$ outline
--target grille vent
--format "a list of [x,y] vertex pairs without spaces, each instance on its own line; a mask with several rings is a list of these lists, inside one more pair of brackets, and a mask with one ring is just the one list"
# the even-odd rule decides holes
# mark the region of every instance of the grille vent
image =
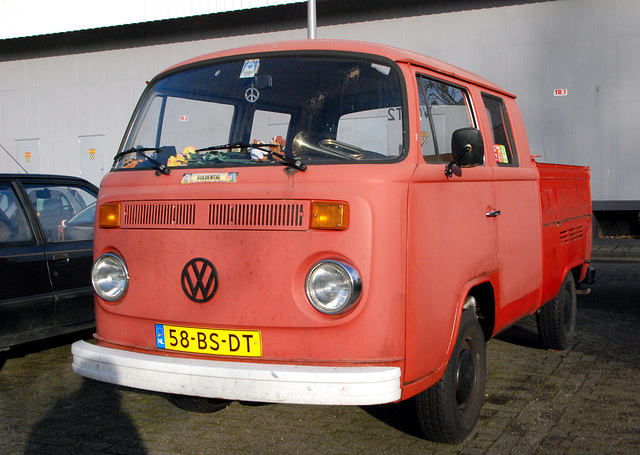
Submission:
[[169,229],[238,230],[306,230],[309,226],[309,201],[272,200],[256,201],[219,200],[215,201],[131,202],[123,203],[122,228]]
[[578,227],[571,228],[560,232],[560,239],[561,243],[567,243],[583,238],[583,226],[576,226]]
[[209,224],[212,228],[261,229],[298,230],[306,228],[309,223],[306,219],[308,211],[305,203],[294,201],[280,201],[276,202],[221,202],[211,203],[209,207]]
[[124,213],[123,222],[124,226],[130,227],[143,226],[147,227],[151,226],[164,227],[178,227],[191,226],[195,225],[196,204],[192,203],[126,203],[124,206]]

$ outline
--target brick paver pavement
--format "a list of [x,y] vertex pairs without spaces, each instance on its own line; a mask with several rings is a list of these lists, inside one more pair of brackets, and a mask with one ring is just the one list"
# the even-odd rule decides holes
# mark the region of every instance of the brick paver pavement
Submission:
[[491,341],[488,346],[489,363],[485,404],[477,428],[463,444],[450,446],[431,443],[420,438],[411,420],[406,418],[408,404],[368,407],[348,407],[269,405],[233,402],[227,409],[211,414],[189,413],[174,406],[162,395],[118,387],[81,378],[71,372],[70,338],[29,346],[9,354],[0,371],[0,453],[7,454],[333,454],[611,454],[639,454],[640,449],[640,263],[596,263],[598,281],[591,294],[579,297],[578,335],[574,349],[564,352],[550,352],[541,348],[531,316]]

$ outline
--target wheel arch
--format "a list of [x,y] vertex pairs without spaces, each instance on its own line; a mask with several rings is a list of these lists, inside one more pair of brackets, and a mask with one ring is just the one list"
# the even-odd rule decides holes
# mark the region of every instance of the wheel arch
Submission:
[[[409,376],[410,379],[403,382],[403,392],[402,399],[407,399],[423,391],[432,386],[440,380],[453,353],[464,311],[472,308],[477,319],[486,341],[492,337],[495,325],[496,302],[494,285],[491,280],[495,275],[489,274],[468,281],[461,289],[455,302],[450,308],[452,315],[451,326],[447,328],[447,344],[438,358],[439,363],[431,368],[425,368],[419,357],[408,358],[414,368],[411,373],[419,373],[414,376]],[[414,355],[421,354],[415,350]]]
[[[462,310],[469,309],[474,310],[484,334],[486,340],[490,339],[493,335],[495,324],[496,305],[495,292],[494,288],[490,281],[486,281],[476,285],[469,290],[464,300],[465,303]],[[470,298],[472,298],[472,303]]]

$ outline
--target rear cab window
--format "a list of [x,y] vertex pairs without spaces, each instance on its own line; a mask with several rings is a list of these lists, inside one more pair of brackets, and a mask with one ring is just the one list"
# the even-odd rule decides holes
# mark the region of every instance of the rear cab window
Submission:
[[518,166],[518,156],[515,149],[515,144],[507,111],[504,101],[499,97],[483,93],[482,97],[490,124],[492,135],[491,141],[492,151],[496,161],[499,166]]
[[191,168],[208,167],[279,165],[285,160],[299,160],[308,165],[359,162],[386,162],[400,159],[405,151],[407,129],[404,113],[406,99],[403,80],[395,63],[375,56],[356,56],[343,52],[336,56],[284,54],[267,55],[200,62],[197,66],[164,75],[150,85],[141,100],[114,163],[114,170],[154,168],[160,165]]

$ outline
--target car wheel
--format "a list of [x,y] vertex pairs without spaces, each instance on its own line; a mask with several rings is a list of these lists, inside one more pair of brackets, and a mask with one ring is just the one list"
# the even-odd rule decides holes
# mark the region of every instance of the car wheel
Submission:
[[436,384],[416,396],[416,407],[418,422],[423,433],[427,439],[438,442],[453,443],[460,442],[470,434],[478,420],[484,396],[486,373],[486,343],[483,331],[474,312],[466,309],[462,315],[457,341],[442,378]]
[[568,272],[564,279],[560,289],[554,299],[547,303],[538,310],[536,314],[536,319],[539,335],[543,344],[547,349],[556,350],[565,350],[570,348],[573,342],[573,338],[575,333],[577,305],[575,282],[572,273]]

